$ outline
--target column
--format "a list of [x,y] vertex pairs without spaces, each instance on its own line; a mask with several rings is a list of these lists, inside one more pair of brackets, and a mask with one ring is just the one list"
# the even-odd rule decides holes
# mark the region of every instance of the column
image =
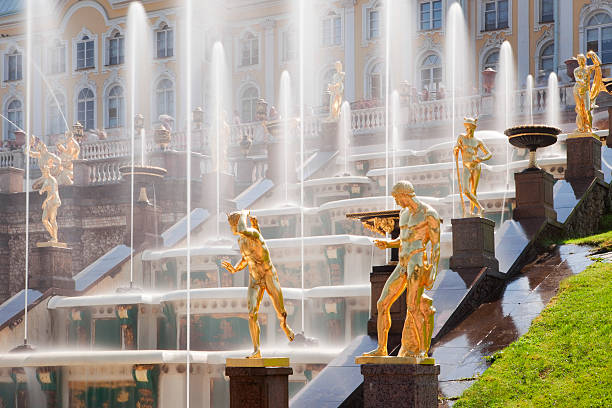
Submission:
[[345,30],[344,41],[344,63],[343,65],[345,73],[345,99],[351,102],[355,100],[355,17],[355,0],[346,0],[343,2],[344,10],[344,26]]
[[271,19],[266,19],[263,25],[265,29],[264,32],[264,64],[263,68],[265,73],[265,95],[264,97],[270,107],[274,105],[275,97],[275,72],[274,49],[275,51],[274,42],[274,35],[275,21]]
[[518,83],[521,87],[525,86],[525,81],[527,76],[530,72],[530,54],[529,37],[532,30],[532,26],[530,23],[529,15],[530,6],[518,6],[517,25],[512,29],[517,31],[517,61]]
[[560,68],[559,72],[565,72],[565,66],[564,61],[570,58],[574,55],[573,38],[573,34],[575,29],[573,22],[573,0],[557,0],[559,3],[559,58],[558,63]]

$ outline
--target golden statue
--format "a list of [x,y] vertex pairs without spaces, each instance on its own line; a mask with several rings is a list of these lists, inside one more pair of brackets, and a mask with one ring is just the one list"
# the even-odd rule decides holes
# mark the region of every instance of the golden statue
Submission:
[[[588,51],[587,55],[580,54],[576,57],[579,65],[574,71],[575,83],[573,91],[576,106],[575,106],[577,130],[569,137],[598,137],[593,134],[593,123],[592,110],[597,107],[595,103],[598,96],[601,91],[609,92],[606,88],[606,84],[611,80],[602,78],[601,62],[597,54],[593,51]],[[587,65],[587,58],[592,60],[593,65]],[[593,76],[593,80],[591,84],[591,76]]]
[[59,157],[61,161],[61,170],[55,175],[60,185],[72,185],[74,181],[73,168],[73,161],[79,158],[80,148],[78,143],[74,138],[72,132],[66,132],[65,137],[64,144],[60,143],[55,144],[59,153]]
[[387,345],[388,335],[391,325],[390,308],[406,289],[407,310],[398,357],[408,358],[414,363],[426,362],[429,349],[433,332],[434,314],[433,300],[424,294],[424,290],[432,288],[437,274],[440,255],[440,218],[433,208],[417,199],[412,184],[407,181],[400,181],[392,188],[392,194],[396,202],[401,208],[399,216],[400,235],[398,239],[391,241],[377,240],[373,241],[379,249],[399,248],[399,263],[387,280],[377,303],[377,324],[378,348],[357,358],[357,363],[367,363],[367,358],[388,356]]
[[[228,214],[228,221],[234,235],[239,235],[238,242],[242,258],[236,266],[226,261],[222,261],[222,266],[233,274],[248,266],[250,275],[247,296],[249,315],[249,329],[254,349],[254,352],[246,358],[261,358],[260,343],[260,327],[258,321],[258,312],[265,290],[270,296],[282,329],[290,341],[294,340],[294,333],[287,323],[287,313],[284,306],[283,297],[276,270],[270,258],[270,253],[258,226],[258,221],[254,216],[250,216],[248,211],[239,211]],[[250,219],[251,228],[247,223]]]
[[[466,133],[459,135],[457,142],[453,149],[453,154],[455,158],[458,184],[464,218],[468,212],[464,199],[464,195],[469,202],[470,207],[468,215],[482,217],[483,208],[477,198],[477,190],[481,173],[481,162],[489,160],[492,156],[484,143],[473,135],[477,127],[478,119],[465,117],[464,122]],[[459,163],[459,153],[461,153],[463,171],[460,170]],[[483,152],[484,156],[478,157],[479,150]]]
[[56,155],[48,151],[47,146],[40,140],[32,136],[27,148],[30,157],[37,158],[41,173],[41,177],[34,181],[32,188],[39,191],[39,194],[48,193],[42,204],[42,223],[52,238],[47,243],[37,243],[37,246],[60,246],[65,247],[65,244],[58,242],[57,211],[61,204],[58,188],[58,182],[53,173],[61,173],[62,167],[60,158]]
[[330,95],[330,118],[336,120],[339,118],[344,94],[344,84],[345,72],[342,71],[342,64],[339,60],[335,64],[335,68],[336,72],[334,72],[331,79],[331,83],[328,84],[328,90],[331,94]]

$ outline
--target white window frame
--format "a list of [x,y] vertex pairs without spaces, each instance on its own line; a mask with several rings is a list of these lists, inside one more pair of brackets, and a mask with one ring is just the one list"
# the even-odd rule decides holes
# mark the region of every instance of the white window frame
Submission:
[[[8,53],[4,55],[5,64],[4,62],[5,72],[5,76],[4,80],[7,82],[15,82],[23,80],[24,75],[23,70],[23,54],[19,49],[15,49]],[[11,65],[15,63],[15,77],[11,77]]]
[[[438,91],[443,88],[444,74],[444,69],[442,58],[438,53],[433,52],[429,52],[422,56],[418,69],[418,81],[419,87],[416,91],[421,92],[423,89],[423,79],[422,75],[423,71],[428,70],[430,74],[428,87],[426,88],[429,93],[430,97],[433,95],[437,95]],[[425,62],[429,57],[434,57],[438,58],[440,63],[437,65],[424,66]],[[440,71],[439,81],[434,82],[434,74],[436,69],[439,69]],[[435,89],[432,89],[432,85],[435,85]]]
[[[445,17],[445,0],[420,0],[417,5],[417,23],[418,31],[438,31],[444,29]],[[429,20],[430,28],[422,28],[422,24],[421,9],[423,4],[430,4],[430,15]],[[434,27],[433,9],[434,3],[436,3],[439,2],[441,9],[440,23],[440,27]]]
[[602,55],[602,29],[605,28],[612,27],[612,23],[608,23],[591,26],[587,25],[590,21],[594,17],[599,14],[607,14],[612,20],[612,15],[605,10],[599,10],[589,15],[585,22],[584,29],[584,49],[589,52],[588,45],[588,32],[591,30],[597,30],[597,35],[598,49],[597,53],[601,60],[602,60],[602,64],[611,64],[612,60],[605,62]]
[[[62,134],[66,127],[60,111],[66,115],[66,99],[64,94],[55,90],[54,94],[59,104],[58,108],[55,98],[51,95],[48,95],[46,107],[46,135]],[[54,115],[51,113],[57,113]]]
[[[23,128],[24,112],[24,105],[21,99],[16,97],[11,97],[6,103],[4,113],[8,119],[12,121],[21,128]],[[15,140],[14,132],[13,125],[9,123],[2,127],[4,128],[3,136],[3,140]],[[11,105],[15,102],[19,102],[20,106],[20,109],[15,109],[11,110]],[[12,114],[19,113],[19,117],[15,118]]]
[[[256,121],[256,116],[257,102],[260,97],[260,91],[258,87],[254,84],[249,83],[243,86],[239,94],[239,108],[240,118],[242,123],[250,123]],[[249,118],[245,117],[244,104],[247,100],[247,96],[245,94],[252,89],[255,90],[255,96],[249,96],[248,100],[251,104]]]
[[[537,8],[536,12],[537,11],[536,15],[538,20],[536,21],[540,24],[547,24],[554,23],[554,1],[557,1],[555,0],[538,0],[534,2]],[[544,21],[543,18],[543,13],[544,9],[543,5],[544,1],[550,1],[552,6],[553,6],[553,14],[551,20]]]
[[[328,10],[320,20],[319,31],[319,40],[320,46],[324,48],[340,46],[343,44],[344,35],[343,31],[344,25],[342,14],[335,10]],[[328,25],[329,31],[329,37],[326,36],[326,25]],[[339,25],[339,28],[336,26]]]
[[[175,50],[176,40],[176,33],[174,27],[165,21],[161,21],[154,33],[154,39],[153,37],[154,45],[154,59],[160,60],[165,59],[174,58],[176,54]],[[158,44],[158,35],[164,32],[164,54],[160,56],[158,52],[159,49]],[[168,43],[169,45],[168,38],[170,32],[171,34],[171,48],[169,48]],[[170,55],[169,50],[173,51]]]
[[512,12],[513,0],[508,0],[508,27],[504,28],[497,28],[494,30],[485,30],[486,25],[485,22],[485,18],[486,4],[495,1],[496,5],[496,28],[497,26],[498,11],[497,4],[500,0],[479,0],[480,9],[478,15],[479,22],[478,27],[480,27],[479,33],[477,34],[477,38],[482,38],[486,34],[494,32],[512,33],[512,21],[513,17]]
[[[240,38],[238,42],[237,50],[238,56],[237,55],[238,68],[246,68],[259,67],[261,60],[261,39],[259,35],[251,31],[246,31]],[[243,56],[244,56],[243,51],[247,46],[249,53],[248,63],[245,63]]]
[[[98,72],[99,68],[98,59],[98,35],[91,32],[88,29],[84,28],[76,37],[72,39],[72,68],[73,76],[77,75],[81,72],[86,71],[91,71]],[[93,41],[93,67],[79,69],[78,66],[77,54],[78,46],[84,36],[90,37],[88,38]]]
[[[543,60],[544,56],[543,54],[545,50],[549,47],[554,47],[554,41],[549,41],[540,47],[537,58],[537,76],[536,80],[540,80],[540,72],[543,71]],[[549,71],[544,73],[545,77],[547,78],[549,73],[555,71],[554,66],[554,49],[552,54],[545,57],[551,60],[553,64],[553,68]]]
[[60,75],[65,73],[68,65],[68,61],[67,42],[59,39],[56,39],[50,43],[48,47],[46,47],[45,52],[46,73],[49,75]]
[[[78,89],[76,97],[76,113],[75,118],[84,126],[84,130],[95,129],[97,120],[96,119],[96,113],[97,108],[96,99],[96,95],[95,90],[88,86],[85,86]],[[87,112],[90,110],[88,105],[91,101],[92,105],[92,126],[87,126]],[[86,88],[91,92],[93,96],[84,100],[80,99],[81,92],[83,92]],[[85,120],[81,120],[80,114],[81,110],[80,103],[84,103],[83,110],[85,116]]]
[[[106,60],[105,65],[111,67],[123,65],[125,62],[125,37],[122,32],[115,28],[105,40],[106,48]],[[113,57],[111,54],[114,44],[118,47],[117,51],[116,62],[110,61]]]
[[[362,6],[362,46],[367,47],[370,42],[374,42],[378,41],[382,38],[384,30],[384,9],[381,0],[372,0]],[[379,36],[371,39],[370,32],[370,11],[377,9],[379,13]]]
[[281,31],[279,41],[279,48],[281,51],[280,57],[281,63],[285,63],[290,62],[295,60],[297,56],[297,44],[296,42],[297,38],[295,30],[291,28],[287,28]]
[[[176,85],[174,81],[170,78],[164,76],[164,77],[159,78],[155,85],[153,92],[154,104],[155,120],[156,124],[159,120],[159,115],[164,114],[170,116],[176,119]],[[163,91],[164,103],[164,113],[159,108],[159,99]],[[165,81],[169,81],[171,87],[167,88],[160,89],[160,85]],[[168,97],[170,92],[172,92],[172,102],[170,105],[168,102]],[[172,108],[170,112],[168,108]]]
[[[384,61],[376,59],[371,61],[366,65],[366,69],[364,71],[364,94],[367,100],[383,100],[386,86],[385,71]],[[376,73],[379,77],[380,89],[380,95],[374,96],[372,91],[373,81],[373,76],[375,73],[377,67],[380,67],[379,71]]]
[[[126,109],[125,88],[121,84],[115,83],[108,87],[106,96],[105,105],[105,118],[106,128],[113,129],[122,128],[126,126]],[[116,117],[116,119],[111,118],[111,114],[110,110],[113,103],[118,103]],[[121,95],[110,95],[117,88],[121,88]],[[116,120],[116,123],[111,123],[111,120]]]

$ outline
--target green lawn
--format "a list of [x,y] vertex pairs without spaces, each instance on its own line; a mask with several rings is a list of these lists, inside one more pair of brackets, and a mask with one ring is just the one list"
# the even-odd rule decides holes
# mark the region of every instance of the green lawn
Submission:
[[[534,322],[527,333],[501,352],[495,355],[493,364],[472,387],[468,389],[456,403],[454,407],[612,407],[612,264],[596,262],[580,274],[569,278],[561,284],[560,292]],[[611,242],[612,232],[588,238],[594,243]]]

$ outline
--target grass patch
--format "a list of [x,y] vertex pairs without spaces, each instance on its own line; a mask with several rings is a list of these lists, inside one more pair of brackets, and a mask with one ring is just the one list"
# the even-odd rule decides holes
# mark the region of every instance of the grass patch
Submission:
[[501,352],[496,354],[493,364],[472,387],[467,390],[455,404],[454,408],[479,407],[612,407],[612,264],[596,262],[579,275],[573,276],[562,282],[559,293],[532,325],[527,333]]
[[568,244],[585,245],[591,245],[597,247],[597,252],[605,252],[612,251],[612,214],[608,214],[603,217],[602,218],[600,226],[601,234],[593,235],[588,237],[571,239],[564,241]]

